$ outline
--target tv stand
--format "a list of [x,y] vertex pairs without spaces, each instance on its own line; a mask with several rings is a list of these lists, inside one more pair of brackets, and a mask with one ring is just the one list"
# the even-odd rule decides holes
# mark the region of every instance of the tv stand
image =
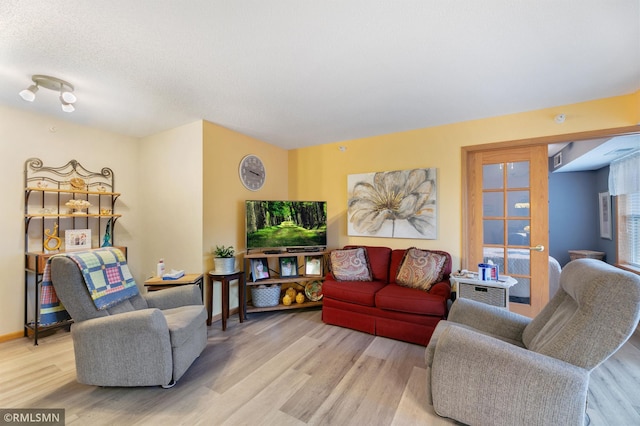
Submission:
[[323,252],[325,251],[325,247],[291,247],[293,248],[288,248],[285,250],[289,253],[302,253],[319,252]]
[[[287,310],[322,306],[322,295],[312,298],[308,292],[315,287],[320,286],[324,278],[327,252],[314,247],[313,252],[304,248],[297,252],[279,250],[275,253],[270,253],[266,251],[255,253],[249,253],[244,256],[246,278],[239,291],[245,292],[245,315],[252,313],[270,311]],[[247,302],[251,293],[247,294],[247,290],[254,286],[268,285],[275,284],[280,285],[281,293],[278,298],[278,304],[273,306],[257,307],[253,305],[252,301]],[[255,281],[251,275],[251,261],[257,259],[267,262],[269,273],[269,278],[262,278]],[[305,295],[305,302],[299,304],[294,301],[289,305],[283,305],[282,298],[288,287],[293,287],[296,291]],[[284,273],[281,259],[291,258],[295,268]],[[314,264],[318,266],[317,270],[312,267]]]

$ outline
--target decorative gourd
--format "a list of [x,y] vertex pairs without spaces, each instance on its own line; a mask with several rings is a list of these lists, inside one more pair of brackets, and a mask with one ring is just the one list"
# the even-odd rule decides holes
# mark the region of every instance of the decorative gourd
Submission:
[[288,294],[285,294],[284,298],[283,296],[283,304],[286,306],[288,306],[292,304],[292,299]]
[[285,294],[289,296],[293,302],[294,299],[295,300],[297,294],[296,290],[292,287],[288,287],[290,288],[287,288]]
[[299,292],[296,297],[296,303],[300,304],[304,303],[305,299],[305,295],[304,297],[303,293]]

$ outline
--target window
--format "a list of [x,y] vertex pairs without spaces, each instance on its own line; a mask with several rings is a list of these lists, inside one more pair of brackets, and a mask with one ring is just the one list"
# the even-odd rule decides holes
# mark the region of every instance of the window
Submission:
[[640,272],[640,152],[635,152],[611,163],[609,178],[609,189],[612,195],[617,196],[617,230],[618,264]]
[[640,192],[623,195],[618,196],[618,262],[622,265],[630,266],[635,269],[640,270]]

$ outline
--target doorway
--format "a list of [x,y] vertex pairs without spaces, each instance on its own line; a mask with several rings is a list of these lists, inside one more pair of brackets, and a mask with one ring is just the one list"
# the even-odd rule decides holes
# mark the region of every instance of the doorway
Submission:
[[463,190],[462,269],[476,270],[478,264],[490,260],[499,265],[501,274],[512,275],[519,283],[510,289],[510,310],[531,317],[535,316],[549,300],[548,210],[548,145],[563,142],[577,142],[638,132],[638,126],[629,126],[623,128],[611,129],[467,147],[462,147],[462,178]]

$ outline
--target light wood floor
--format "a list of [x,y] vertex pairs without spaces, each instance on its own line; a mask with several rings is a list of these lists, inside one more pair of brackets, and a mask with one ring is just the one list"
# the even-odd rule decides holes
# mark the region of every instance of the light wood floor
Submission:
[[[229,321],[226,333],[221,331],[219,322],[209,327],[209,345],[174,388],[102,388],[76,383],[73,348],[69,333],[62,331],[41,339],[38,347],[30,339],[19,339],[0,344],[0,408],[65,408],[67,425],[270,425],[449,425],[455,422],[437,417],[425,402],[424,387],[425,375],[423,347],[322,324],[319,310],[254,314],[241,325],[236,316]],[[640,332],[636,331],[633,337],[611,358],[592,373],[588,409],[592,425],[640,425]]]

